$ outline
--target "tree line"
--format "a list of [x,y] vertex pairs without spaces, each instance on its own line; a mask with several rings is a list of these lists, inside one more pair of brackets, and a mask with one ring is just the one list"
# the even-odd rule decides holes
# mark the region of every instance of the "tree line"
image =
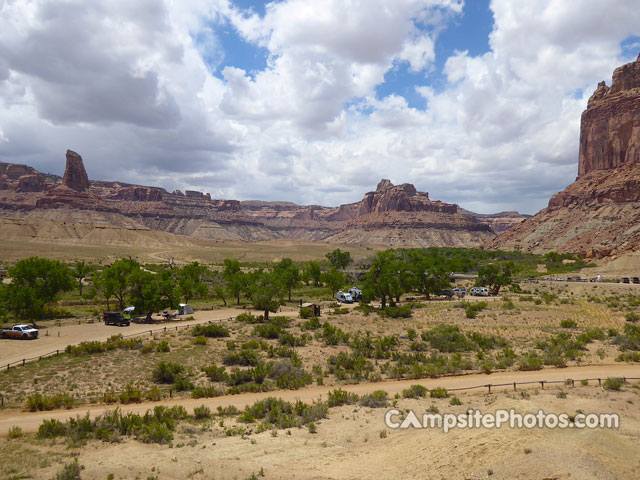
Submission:
[[[292,302],[292,291],[303,282],[312,287],[325,287],[331,290],[331,296],[350,282],[361,285],[365,303],[379,298],[383,310],[389,300],[398,302],[402,295],[415,292],[430,297],[451,286],[450,274],[454,271],[463,272],[478,270],[477,284],[487,286],[493,295],[497,295],[501,287],[510,284],[515,268],[514,262],[492,262],[479,266],[479,255],[486,260],[487,254],[469,254],[474,250],[429,248],[388,250],[378,252],[361,264],[360,269],[348,276],[344,271],[353,261],[349,253],[336,249],[326,255],[328,266],[317,261],[299,262],[286,258],[261,268],[248,269],[235,259],[225,259],[221,269],[215,271],[196,262],[179,267],[173,264],[144,266],[132,258],[122,258],[103,268],[81,262],[67,265],[57,260],[35,257],[22,260],[9,269],[10,284],[0,286],[0,317],[11,315],[22,320],[35,321],[46,317],[50,312],[52,304],[64,293],[76,289],[82,298],[103,300],[108,310],[114,308],[123,309],[127,306],[134,306],[136,312],[150,317],[152,313],[177,307],[181,300],[188,304],[192,299],[216,297],[226,306],[229,299],[240,305],[242,296],[256,309],[263,311],[266,318],[287,300]],[[90,285],[84,285],[87,279],[91,280]]]

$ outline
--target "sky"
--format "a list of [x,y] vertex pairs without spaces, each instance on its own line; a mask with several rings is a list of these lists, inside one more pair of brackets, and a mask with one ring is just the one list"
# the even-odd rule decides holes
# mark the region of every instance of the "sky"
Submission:
[[531,215],[546,206],[550,196],[568,186],[577,176],[580,116],[599,81],[610,83],[613,68],[636,59],[640,50],[640,7],[636,0],[282,0],[270,2],[239,0],[0,0],[0,161],[28,164],[46,173],[63,174],[67,148],[82,154],[89,178],[208,192],[215,198],[272,200],[331,206],[358,201],[384,177],[396,184],[411,183],[432,197],[480,213],[514,210]]

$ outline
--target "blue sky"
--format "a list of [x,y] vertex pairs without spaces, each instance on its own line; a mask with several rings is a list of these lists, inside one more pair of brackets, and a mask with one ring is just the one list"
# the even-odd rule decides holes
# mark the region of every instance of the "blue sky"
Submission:
[[82,154],[90,178],[209,192],[214,198],[274,200],[331,206],[358,201],[384,177],[395,183],[412,183],[431,197],[482,213],[510,210],[533,213],[546,206],[550,196],[572,183],[577,173],[581,113],[599,81],[610,83],[614,68],[637,58],[640,48],[640,11],[636,1],[558,0],[282,0],[269,4],[248,0],[142,0],[132,3],[103,0],[26,0],[4,3],[0,23],[0,162],[27,163],[42,171],[61,174],[67,147]]

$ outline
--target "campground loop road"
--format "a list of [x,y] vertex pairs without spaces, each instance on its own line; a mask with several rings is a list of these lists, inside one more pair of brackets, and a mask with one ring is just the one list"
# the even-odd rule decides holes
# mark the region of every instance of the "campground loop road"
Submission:
[[[68,345],[76,345],[84,341],[105,341],[113,335],[121,334],[125,336],[140,335],[149,335],[149,331],[167,327],[167,329],[189,325],[200,324],[234,318],[242,312],[262,313],[249,310],[241,310],[233,308],[205,311],[198,311],[192,315],[194,319],[165,322],[154,324],[140,324],[132,323],[129,327],[107,326],[101,321],[95,321],[94,323],[68,324],[58,327],[54,325],[40,331],[39,339],[33,340],[0,339],[0,375],[2,375],[2,368],[6,369],[6,365],[21,361],[22,359],[42,356],[58,350],[62,353]],[[278,313],[285,316],[297,315],[297,310]],[[19,365],[11,368],[21,368]]]
[[[492,389],[492,391],[513,391],[513,382],[538,382],[529,385],[519,386],[518,390],[529,388],[540,388],[539,382],[590,379],[613,377],[640,378],[640,365],[626,364],[585,366],[562,368],[546,368],[542,370],[521,372],[513,371],[501,372],[490,374],[476,374],[428,379],[399,380],[348,385],[315,386],[299,390],[283,390],[267,392],[242,394],[198,399],[182,398],[128,405],[111,405],[87,406],[74,409],[32,413],[19,410],[0,410],[0,436],[6,436],[11,427],[18,426],[25,432],[36,432],[44,419],[56,419],[64,421],[72,417],[88,415],[94,417],[108,410],[120,409],[125,413],[129,412],[142,414],[153,407],[160,405],[168,406],[183,405],[191,414],[196,406],[205,405],[215,412],[218,406],[234,406],[240,409],[257,401],[269,397],[278,397],[288,401],[301,400],[307,402],[324,399],[329,391],[338,388],[362,395],[378,390],[385,390],[391,397],[412,385],[419,384],[431,389],[437,387],[452,389],[472,388],[489,384],[512,384]],[[589,386],[582,386],[576,383],[576,388],[597,388],[597,382],[592,381]],[[478,388],[468,392],[487,392],[487,388]]]

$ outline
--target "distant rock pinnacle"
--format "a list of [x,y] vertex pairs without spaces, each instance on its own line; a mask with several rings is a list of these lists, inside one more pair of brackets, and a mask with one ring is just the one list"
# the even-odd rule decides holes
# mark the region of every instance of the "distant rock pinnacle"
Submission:
[[89,188],[89,182],[82,158],[79,154],[70,150],[67,150],[66,155],[66,166],[63,181],[64,185],[68,186],[68,187],[80,192],[84,191]]

